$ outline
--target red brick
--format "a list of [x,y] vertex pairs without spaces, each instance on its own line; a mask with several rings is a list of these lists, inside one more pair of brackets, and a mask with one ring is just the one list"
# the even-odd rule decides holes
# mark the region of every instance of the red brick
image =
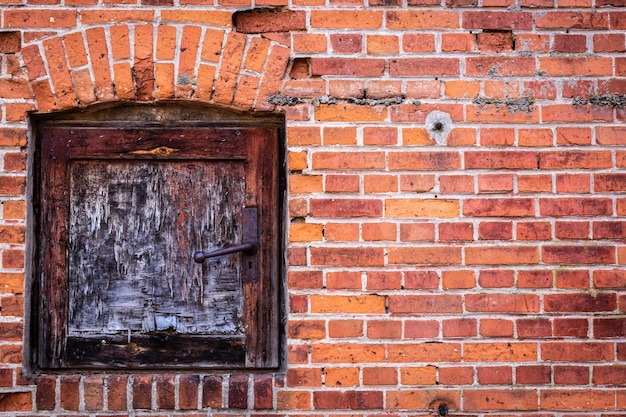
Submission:
[[521,384],[538,385],[549,384],[551,381],[551,370],[549,366],[535,365],[529,366],[522,366],[516,367],[516,383]]
[[481,287],[486,288],[497,288],[512,287],[514,283],[514,271],[508,270],[482,270],[479,274],[479,283]]
[[625,38],[624,34],[593,34],[593,46],[594,52],[626,52],[626,47]]
[[483,410],[487,411],[491,410],[528,411],[535,411],[537,407],[537,392],[533,390],[516,389],[510,390],[464,390],[464,405],[466,410],[470,412],[473,411]]
[[324,322],[319,320],[291,320],[288,324],[288,334],[290,338],[297,339],[322,339],[325,337],[326,331]]
[[501,319],[481,319],[480,321],[479,334],[484,337],[512,337],[514,332],[513,326],[513,322],[509,320]]
[[552,325],[549,319],[538,318],[540,319],[521,319],[517,321],[517,331],[519,339],[528,338],[532,339],[537,338],[549,338],[552,334]]
[[556,274],[556,284],[557,288],[566,288],[570,289],[577,288],[589,288],[589,284],[590,280],[588,271],[576,270],[559,270]]
[[431,30],[438,29],[449,29],[458,28],[459,16],[459,12],[455,11],[427,10],[388,10],[386,16],[386,24],[387,28],[404,30],[409,29],[427,29]]
[[297,11],[274,9],[265,9],[261,8],[241,11],[234,14],[234,24],[238,31],[242,33],[288,32],[306,29],[306,15],[304,11]]
[[622,270],[615,269],[613,270],[598,270],[593,272],[593,282],[595,287],[600,288],[616,288],[621,289],[626,288],[626,271]]
[[99,375],[90,375],[84,377],[83,387],[85,410],[102,410],[104,403],[104,377]]
[[402,275],[400,272],[390,271],[372,271],[367,273],[367,281],[366,288],[369,290],[400,290],[402,286],[401,284],[402,280]]
[[389,264],[405,264],[428,265],[452,265],[461,263],[461,253],[460,248],[448,247],[431,247],[392,247],[388,248],[388,260]]
[[406,271],[405,274],[404,288],[409,289],[434,289],[438,288],[439,277],[436,272],[430,271]]
[[587,385],[589,382],[589,368],[582,366],[554,366],[554,381],[556,384],[569,385]]
[[455,58],[422,58],[418,59],[410,58],[395,58],[390,61],[389,72],[391,76],[436,76],[443,77],[460,75],[460,61]]
[[593,323],[593,333],[595,338],[614,338],[618,337],[623,338],[626,334],[626,320],[622,318],[594,318]]
[[547,12],[541,16],[537,16],[535,23],[538,29],[608,29],[608,13],[575,12],[561,11],[556,12]]
[[517,225],[517,240],[550,240],[552,233],[552,225],[548,222],[518,222]]
[[499,385],[508,384],[512,384],[512,368],[509,366],[498,366],[494,367],[481,367],[477,369],[477,376],[479,384],[484,385],[498,384]]
[[382,20],[383,16],[381,11],[373,10],[312,10],[310,18],[310,24],[312,28],[324,28],[328,29],[337,28],[368,29],[374,29],[382,27]]
[[465,169],[537,169],[537,152],[505,151],[469,151],[464,154],[465,160]]
[[77,16],[77,12],[71,9],[57,10],[35,9],[28,9],[30,10],[18,9],[6,10],[4,14],[4,26],[8,28],[70,28],[76,26]]
[[485,76],[497,76],[501,77],[508,76],[530,76],[534,74],[535,70],[535,62],[534,58],[521,57],[503,58],[494,58],[485,56],[483,57],[468,57],[466,60],[466,71],[468,76],[480,77]]
[[548,361],[571,362],[587,362],[610,361],[614,359],[612,343],[592,342],[579,343],[569,342],[547,342],[541,344],[541,351],[542,359]]
[[477,320],[468,318],[463,318],[459,319],[449,319],[443,320],[442,325],[442,331],[443,337],[450,338],[457,337],[472,337],[477,335]]
[[461,223],[441,223],[439,226],[439,239],[442,241],[470,241],[474,240],[473,233],[474,228],[472,223],[467,223],[463,222]]
[[541,198],[539,201],[539,208],[541,216],[552,216],[556,217],[565,216],[606,216],[612,214],[612,207],[611,200],[606,198]]
[[203,384],[202,393],[202,407],[221,408],[222,406],[222,377],[214,375],[208,375],[203,377],[202,386]]
[[287,385],[290,387],[298,387],[303,386],[314,387],[321,386],[322,382],[322,373],[320,368],[292,368],[287,370]]
[[236,409],[246,409],[248,402],[248,375],[236,374],[238,375],[232,375],[229,380],[228,393],[228,407]]
[[389,312],[395,314],[426,313],[458,313],[462,312],[462,298],[458,295],[442,295],[389,295]]
[[593,378],[592,380],[594,384],[602,385],[611,384],[611,385],[624,384],[626,381],[626,367],[618,365],[613,365],[609,366],[593,366]]
[[479,224],[478,231],[479,239],[484,240],[512,240],[513,227],[512,222],[482,222]]
[[610,410],[614,409],[615,399],[615,393],[607,390],[575,390],[568,389],[564,390],[542,390],[540,397],[540,409],[553,410],[573,411],[594,409],[592,410]]
[[132,407],[135,409],[152,409],[152,387],[153,375],[135,375],[132,386],[133,399],[132,400]]
[[79,392],[80,386],[80,376],[62,376],[60,382],[60,404],[62,409],[75,411],[79,410],[80,400],[80,396]]
[[329,38],[330,38],[330,42],[333,52],[350,54],[354,53],[358,53],[362,51],[362,47],[363,39],[362,35],[358,34],[331,34]]
[[467,289],[476,287],[476,280],[474,271],[468,270],[455,270],[451,271],[442,271],[442,289]]
[[38,378],[37,377],[36,400],[36,406],[38,410],[54,410],[56,405],[56,377],[52,376],[43,376]]
[[463,18],[463,28],[468,29],[486,29],[509,30],[531,30],[533,18],[532,14],[527,12],[509,12],[481,11],[465,11],[462,16]]
[[556,189],[557,193],[589,193],[591,190],[591,180],[589,174],[557,174],[556,179]]
[[434,188],[435,184],[435,175],[413,174],[404,174],[400,176],[400,191],[419,192],[426,192],[430,191]]
[[439,370],[439,385],[469,385],[473,384],[474,380],[474,373],[473,368],[469,367],[440,367]]
[[403,363],[412,362],[459,362],[461,359],[460,345],[456,343],[413,343],[409,344],[390,344],[388,347],[388,356],[390,362],[399,362]]
[[382,320],[371,320],[367,322],[367,337],[370,339],[399,339],[402,334],[402,321]]
[[315,391],[313,394],[313,404],[316,409],[326,410],[336,410],[347,409],[362,410],[381,409],[383,405],[383,391],[347,391],[343,392],[335,391]]
[[494,247],[469,247],[465,248],[465,263],[468,265],[503,265],[526,264],[537,264],[539,259],[538,249],[535,247],[517,246],[519,247],[498,248]]
[[[362,289],[362,274],[359,272],[338,271],[336,272],[328,272],[326,275],[326,287],[330,289]],[[321,288],[321,280],[320,284],[319,288]]]
[[517,284],[519,288],[551,288],[553,280],[553,275],[551,271],[531,271],[518,271],[518,277]]
[[363,336],[363,322],[360,320],[331,320],[328,325],[328,329],[329,337],[334,338],[357,338]]
[[337,199],[315,199],[310,201],[310,213],[315,217],[343,218],[358,217],[380,217],[382,214],[382,201],[378,200]]
[[534,199],[526,198],[469,198],[464,201],[463,212],[464,216],[479,217],[521,217],[534,215]]
[[377,59],[331,58],[313,58],[311,61],[311,67],[312,75],[337,75],[363,77],[374,77],[383,75],[385,64],[384,60]]
[[31,411],[33,407],[32,400],[32,392],[9,392],[3,393],[0,397],[0,412],[20,412]]
[[565,35],[555,34],[554,36],[553,47],[554,52],[563,53],[583,53],[587,51],[586,39],[586,35],[575,35],[569,34]]
[[418,339],[416,338],[425,339],[429,339],[436,338],[439,334],[439,325],[437,321],[431,320],[409,320],[404,323],[404,337],[409,338]]
[[587,319],[571,318],[554,318],[554,336],[561,337],[571,337],[586,338],[588,331],[588,324]]
[[616,261],[615,247],[609,246],[579,247],[580,246],[551,246],[542,248],[542,259],[544,263],[573,264],[614,264]]
[[467,294],[465,298],[466,308],[468,311],[481,312],[538,312],[540,300],[538,296],[533,294],[506,294],[486,293],[484,294]]
[[128,377],[125,375],[110,375],[107,382],[108,394],[108,410],[119,411],[127,410],[128,406],[127,401],[127,389]]

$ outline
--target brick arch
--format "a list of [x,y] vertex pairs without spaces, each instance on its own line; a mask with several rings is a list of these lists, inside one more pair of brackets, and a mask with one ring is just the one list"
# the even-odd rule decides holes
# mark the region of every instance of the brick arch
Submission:
[[87,106],[91,104],[115,101],[134,101],[143,102],[178,99],[193,100],[243,110],[269,110],[274,107],[266,102],[266,97],[279,91],[289,58],[289,48],[257,35],[250,35],[199,25],[162,25],[145,23],[98,26],[66,33],[40,40],[24,47],[22,55],[38,111],[47,112]]

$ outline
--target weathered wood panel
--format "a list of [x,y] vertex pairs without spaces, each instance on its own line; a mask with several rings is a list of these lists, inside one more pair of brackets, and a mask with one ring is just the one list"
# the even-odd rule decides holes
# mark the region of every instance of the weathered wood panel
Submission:
[[[37,281],[42,303],[34,306],[41,319],[37,349],[40,368],[135,368],[196,366],[212,368],[277,367],[280,341],[279,334],[280,225],[278,129],[269,128],[135,128],[47,126],[40,130],[41,150],[37,158],[40,171],[38,202],[40,206]],[[258,275],[242,281],[242,255],[238,253],[211,259],[200,265],[193,262],[193,254],[198,250],[211,251],[243,243],[243,213],[257,213]]]
[[215,249],[239,244],[242,239],[242,214],[245,180],[242,163],[173,162],[153,162],[141,161],[125,162],[75,161],[71,165],[69,280],[69,335],[101,333],[106,334],[169,331],[185,334],[235,335],[243,333],[241,320],[242,306],[240,253],[211,259],[200,265],[192,261],[193,253],[201,249]]

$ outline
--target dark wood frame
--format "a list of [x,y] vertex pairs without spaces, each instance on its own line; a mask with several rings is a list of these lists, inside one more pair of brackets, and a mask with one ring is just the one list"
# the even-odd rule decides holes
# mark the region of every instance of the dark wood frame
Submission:
[[[43,124],[37,128],[33,201],[36,238],[31,319],[34,363],[37,369],[46,370],[71,368],[116,369],[186,368],[190,367],[220,369],[255,368],[276,368],[279,364],[280,327],[280,288],[282,241],[281,233],[279,128],[273,127],[238,127],[220,126],[198,127],[115,127],[59,126]],[[67,270],[69,196],[68,175],[71,160],[116,160],[121,159],[183,160],[190,159],[240,160],[246,164],[245,207],[257,207],[259,248],[258,279],[254,282],[245,282],[243,286],[246,338],[237,338],[167,334],[148,334],[134,338],[130,344],[122,337],[101,336],[76,338],[67,336],[68,297]],[[182,148],[170,139],[180,136],[188,138]]]

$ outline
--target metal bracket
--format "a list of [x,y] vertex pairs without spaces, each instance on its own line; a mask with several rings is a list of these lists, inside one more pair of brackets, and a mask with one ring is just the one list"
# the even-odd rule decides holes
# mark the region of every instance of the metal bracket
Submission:
[[241,268],[242,274],[242,281],[245,283],[254,283],[258,282],[258,231],[257,208],[243,208],[243,244],[217,250],[209,252],[201,251],[194,253],[193,258],[196,263],[202,263],[207,259],[239,252],[242,252],[242,264]]

